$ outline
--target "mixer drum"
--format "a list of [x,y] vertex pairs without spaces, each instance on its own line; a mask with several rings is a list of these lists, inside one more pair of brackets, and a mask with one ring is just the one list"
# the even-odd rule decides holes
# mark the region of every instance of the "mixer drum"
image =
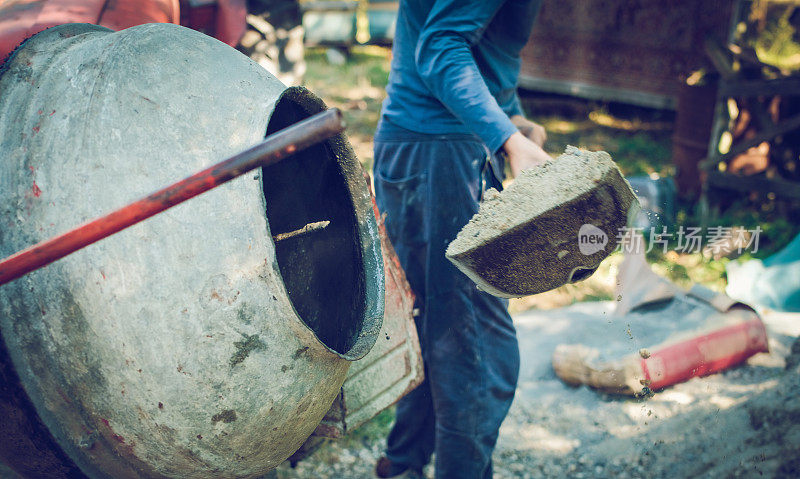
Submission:
[[[256,477],[275,467],[299,447],[319,423],[339,391],[351,361],[364,356],[374,344],[383,313],[384,276],[377,228],[360,166],[343,134],[270,166],[253,172],[97,243],[0,288],[0,459],[29,477]],[[0,79],[0,258],[126,204],[254,144],[268,134],[325,109],[323,102],[303,88],[288,88],[248,58],[209,36],[171,24],[146,24],[118,32],[87,24],[68,24],[49,29],[27,40],[8,61]],[[331,221],[326,229],[276,242],[272,237],[320,221]]]

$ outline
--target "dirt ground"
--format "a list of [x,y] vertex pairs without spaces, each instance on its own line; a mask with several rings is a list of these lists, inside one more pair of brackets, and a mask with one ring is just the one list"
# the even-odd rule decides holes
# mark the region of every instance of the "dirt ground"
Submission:
[[[550,356],[558,343],[578,343],[601,348],[613,355],[632,353],[651,344],[653,330],[673,328],[664,324],[631,324],[630,320],[613,314],[614,302],[582,302],[563,308],[528,311],[514,315],[521,351],[521,373],[516,398],[501,431],[494,457],[496,479],[555,477],[594,478],[741,477],[800,477],[800,340],[800,314],[767,312],[764,316],[770,340],[770,352],[756,355],[745,364],[717,375],[691,380],[641,399],[607,396],[584,387],[572,388],[559,381],[552,369]],[[343,440],[331,441],[293,468],[286,462],[277,469],[277,478],[341,478],[372,479],[374,464],[384,447],[391,414],[384,413]],[[0,466],[1,478],[18,477]],[[427,477],[433,477],[432,467],[427,467]]]
[[[573,388],[562,383],[551,370],[550,357],[556,345],[563,342],[602,346],[615,353],[632,352],[647,346],[646,335],[638,333],[648,325],[631,325],[613,314],[613,302],[592,302],[547,311],[535,310],[515,315],[522,356],[520,383],[515,401],[502,428],[494,458],[495,478],[582,477],[644,478],[651,477],[800,477],[800,343],[791,355],[792,344],[800,333],[800,314],[766,313],[771,353],[755,355],[746,364],[720,374],[692,380],[641,399],[614,397],[600,394],[585,387]],[[374,465],[385,444],[382,436],[363,436],[357,441],[332,441],[293,469],[286,463],[277,470],[279,478],[371,478]],[[430,466],[426,475],[434,477]],[[787,359],[793,366],[786,370]]]

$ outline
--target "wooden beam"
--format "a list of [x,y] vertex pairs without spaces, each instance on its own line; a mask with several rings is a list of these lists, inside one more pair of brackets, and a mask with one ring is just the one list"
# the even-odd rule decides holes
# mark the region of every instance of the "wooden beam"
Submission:
[[713,155],[700,163],[700,168],[704,170],[714,166],[721,161],[725,161],[742,153],[753,147],[757,146],[765,141],[769,141],[778,136],[800,128],[800,115],[796,115],[785,120],[772,127],[762,131],[752,138],[742,141],[731,147],[730,151],[721,155]]
[[789,181],[781,178],[768,178],[762,174],[749,176],[741,176],[728,173],[718,172],[708,172],[707,184],[711,188],[737,191],[747,193],[754,191],[765,193],[773,192],[777,196],[793,199],[800,199],[800,182]]
[[766,80],[737,80],[733,79],[725,80],[720,82],[719,90],[721,97],[743,97],[762,96],[785,95],[800,95],[800,77],[785,78]]

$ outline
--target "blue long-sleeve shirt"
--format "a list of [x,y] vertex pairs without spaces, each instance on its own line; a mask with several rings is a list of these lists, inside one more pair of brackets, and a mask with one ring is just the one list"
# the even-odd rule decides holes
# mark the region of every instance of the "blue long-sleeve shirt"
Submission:
[[423,133],[472,133],[478,135],[493,152],[499,150],[511,134],[517,130],[508,117],[522,112],[516,89],[520,66],[519,52],[528,40],[541,0],[401,0],[396,28],[391,69],[387,91],[388,96],[383,105],[382,116],[400,127]]

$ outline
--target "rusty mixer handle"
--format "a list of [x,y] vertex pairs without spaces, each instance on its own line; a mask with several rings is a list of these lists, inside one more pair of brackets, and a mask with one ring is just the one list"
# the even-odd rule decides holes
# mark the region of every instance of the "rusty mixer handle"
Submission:
[[0,286],[126,228],[229,181],[256,168],[273,164],[297,152],[327,139],[343,131],[345,123],[340,110],[333,108],[307,118],[267,137],[260,143],[236,155],[104,216],[94,219],[67,232],[27,248],[0,261]]

